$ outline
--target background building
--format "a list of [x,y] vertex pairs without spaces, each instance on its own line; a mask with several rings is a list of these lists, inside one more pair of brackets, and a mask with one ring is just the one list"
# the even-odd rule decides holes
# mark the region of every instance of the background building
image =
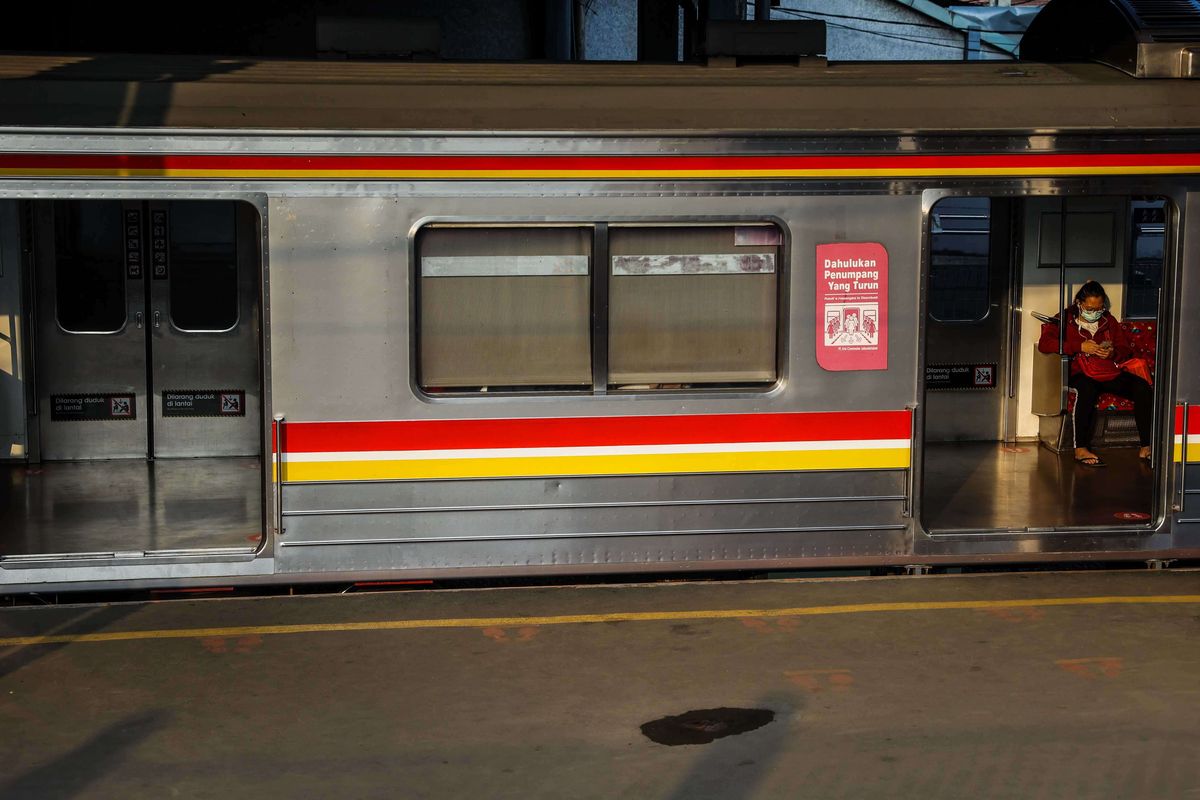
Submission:
[[112,6],[75,1],[14,9],[0,30],[0,50],[70,53],[155,53],[290,58],[427,59],[509,61],[531,60],[646,61],[663,62],[704,60],[704,25],[711,20],[750,20],[770,6],[770,20],[822,20],[826,26],[827,56],[831,61],[1011,59],[1018,51],[1021,35],[1043,0],[996,7],[979,2],[949,5],[943,0],[549,0],[266,0],[252,4],[223,0],[180,6],[176,11],[183,24],[168,23],[159,6],[142,0],[131,0],[115,12]]

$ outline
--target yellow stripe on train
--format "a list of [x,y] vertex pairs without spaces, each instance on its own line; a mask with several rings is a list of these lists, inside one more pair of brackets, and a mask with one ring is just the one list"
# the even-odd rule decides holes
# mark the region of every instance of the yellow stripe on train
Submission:
[[565,456],[490,458],[313,462],[293,461],[284,463],[284,480],[289,482],[524,477],[644,474],[750,472],[877,469],[906,469],[909,465],[909,451],[906,447],[850,450],[660,454],[605,456]]
[[[1200,444],[1190,442],[1188,450],[1188,463],[1200,463]],[[1182,462],[1182,445],[1177,436],[1174,448],[1173,460],[1177,463]]]

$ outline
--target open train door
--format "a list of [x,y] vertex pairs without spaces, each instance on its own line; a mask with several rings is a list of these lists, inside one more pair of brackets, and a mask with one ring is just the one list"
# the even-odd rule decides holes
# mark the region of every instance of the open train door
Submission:
[[[1153,374],[1140,402],[1105,390],[1085,410],[1075,414],[1071,357],[1039,348],[1044,323],[1058,345],[1058,316],[1086,281],[1098,281],[1109,298],[1108,333],[1122,337],[1153,373],[1163,337],[1157,316],[1170,306],[1162,298],[1169,211],[1165,198],[1123,195],[1066,197],[934,197],[929,204],[928,257],[924,315],[923,425],[920,515],[923,528],[934,537],[970,536],[981,532],[1017,534],[1136,529],[1149,532],[1162,508],[1161,479],[1154,466],[1165,467],[1166,401]],[[1102,455],[1102,467],[1077,461],[1076,446],[1090,446]],[[1151,445],[1158,461],[1139,458],[1143,438]]]
[[0,551],[5,559],[40,558],[53,554],[146,555],[254,551],[264,532],[261,331],[261,266],[258,210],[246,202],[219,200],[139,201],[135,200],[35,200],[21,206],[28,342],[28,453],[7,466],[0,531]]
[[[1173,403],[1172,436],[1172,462],[1175,468],[1171,476],[1171,490],[1175,499],[1172,505],[1176,534],[1175,545],[1182,549],[1200,549],[1200,407],[1200,371],[1192,365],[1200,364],[1200,338],[1195,333],[1196,317],[1194,313],[1181,315],[1179,329],[1181,333],[1177,345],[1177,389]],[[1200,214],[1194,213],[1200,206],[1200,192],[1187,193],[1185,208],[1192,210],[1188,215],[1179,215],[1180,220],[1187,220],[1177,239],[1177,246],[1181,254],[1181,263],[1192,265],[1200,264]],[[1194,309],[1200,306],[1200,275],[1194,269],[1185,271],[1181,278],[1180,309]]]

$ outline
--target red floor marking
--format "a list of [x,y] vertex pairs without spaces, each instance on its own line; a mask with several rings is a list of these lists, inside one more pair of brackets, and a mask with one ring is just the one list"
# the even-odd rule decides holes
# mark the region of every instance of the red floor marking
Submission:
[[490,627],[482,629],[483,635],[498,642],[521,641],[528,641],[534,638],[538,635],[539,631],[537,627],[529,626],[514,629],[512,637],[505,628],[497,627]]
[[1095,657],[1091,658],[1065,659],[1053,662],[1065,671],[1080,677],[1090,680],[1100,678],[1116,678],[1121,674],[1123,667],[1123,659],[1116,657]]
[[740,621],[746,627],[761,633],[778,633],[784,631],[791,630],[799,626],[800,623],[798,619],[790,617],[780,617],[775,619],[741,618]]
[[356,582],[352,585],[356,587],[372,587],[387,586],[410,585],[431,585],[435,582],[432,580],[399,580],[397,581],[378,581]]
[[1030,451],[1026,448],[1019,447],[1013,446],[1008,447],[1003,447],[1002,452],[1017,454],[1024,454]]
[[1114,518],[1125,521],[1146,521],[1151,519],[1151,515],[1147,513],[1126,511],[1127,512],[1118,512],[1114,514]]
[[248,653],[258,648],[263,643],[260,635],[246,635],[233,640],[223,637],[212,637],[201,640],[202,647],[209,652],[215,654],[240,653]]
[[235,651],[239,653],[246,653],[258,648],[262,644],[262,640],[261,636],[255,635],[249,635],[238,638],[236,641]]
[[816,669],[810,670],[787,671],[783,674],[794,684],[811,693],[817,693],[829,690],[836,692],[845,692],[850,690],[854,683],[853,673],[846,669]]
[[1044,609],[1036,608],[1001,608],[989,608],[981,610],[998,619],[1017,623],[1041,620],[1045,617],[1045,613]]

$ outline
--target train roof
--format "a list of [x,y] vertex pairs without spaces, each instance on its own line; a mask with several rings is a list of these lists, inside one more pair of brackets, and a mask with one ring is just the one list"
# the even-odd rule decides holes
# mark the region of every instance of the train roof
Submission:
[[154,128],[219,130],[440,133],[488,135],[492,133],[810,135],[850,133],[1073,132],[1171,132],[1200,130],[1200,85],[1185,79],[1138,79],[1100,64],[1051,64],[1005,61],[919,63],[891,62],[826,63],[817,59],[794,66],[710,66],[700,65],[301,61],[110,55],[84,56],[0,55],[0,126],[23,128]]

